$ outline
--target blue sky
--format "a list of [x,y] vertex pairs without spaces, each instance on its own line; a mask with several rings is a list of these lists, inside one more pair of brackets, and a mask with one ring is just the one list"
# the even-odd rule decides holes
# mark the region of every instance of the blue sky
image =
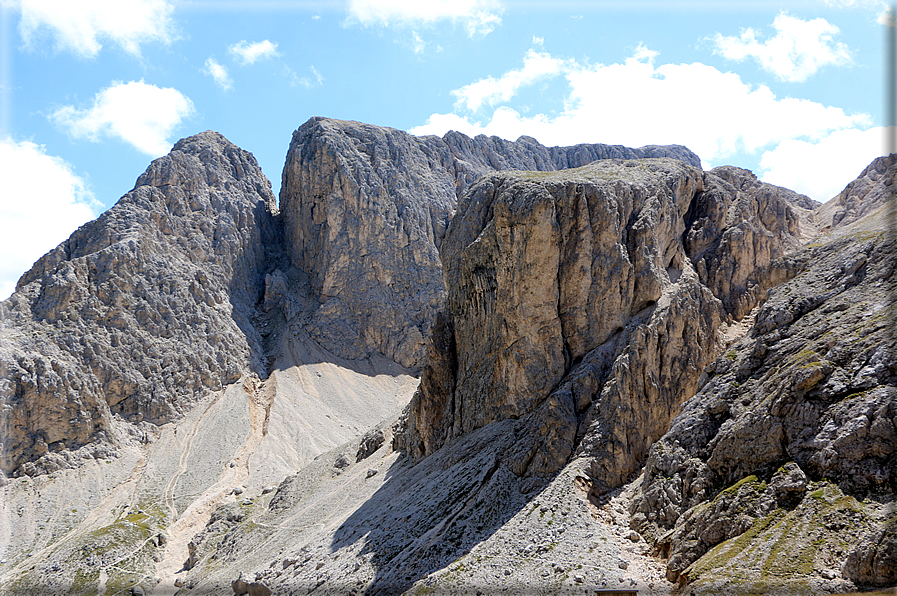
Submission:
[[548,146],[592,142],[629,145],[680,143],[700,154],[706,168],[729,163],[751,169],[761,178],[825,201],[835,195],[882,150],[884,3],[877,0],[804,0],[788,2],[655,1],[375,0],[314,1],[288,0],[0,0],[0,298],[5,298],[31,263],[127,193],[152,159],[165,154],[178,139],[212,128],[255,155],[276,192],[292,131],[313,115],[356,120],[422,134],[443,134],[450,129],[514,139],[526,133]]

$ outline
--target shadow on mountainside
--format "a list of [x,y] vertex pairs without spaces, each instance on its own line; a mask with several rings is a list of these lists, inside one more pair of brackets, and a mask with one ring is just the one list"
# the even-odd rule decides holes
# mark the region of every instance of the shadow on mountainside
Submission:
[[360,540],[366,541],[357,556],[367,558],[378,571],[366,590],[366,594],[394,594],[406,591],[417,581],[431,573],[444,568],[465,555],[476,545],[486,540],[538,495],[538,491],[525,495],[519,491],[520,481],[501,461],[500,454],[514,442],[514,420],[507,420],[491,424],[467,435],[414,465],[404,455],[389,468],[386,482],[336,530],[331,543],[332,550],[341,549]]

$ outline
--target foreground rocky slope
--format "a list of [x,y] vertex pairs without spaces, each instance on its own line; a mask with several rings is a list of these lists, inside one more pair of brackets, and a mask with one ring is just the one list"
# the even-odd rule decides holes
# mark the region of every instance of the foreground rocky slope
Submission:
[[892,157],[877,160],[840,197],[850,196],[871,170],[882,176],[875,188],[865,187],[875,200],[866,218],[821,239],[789,259],[802,272],[793,280],[776,288],[757,315],[751,331],[705,371],[704,385],[674,422],[669,432],[653,446],[632,505],[633,526],[651,538],[668,559],[668,577],[694,583],[697,592],[716,593],[725,586],[799,591],[821,577],[831,580],[833,590],[846,579],[859,586],[890,586],[897,583],[897,511],[894,504],[897,463],[897,370],[894,359],[895,240],[889,229],[882,194],[894,201],[892,186],[897,170]]

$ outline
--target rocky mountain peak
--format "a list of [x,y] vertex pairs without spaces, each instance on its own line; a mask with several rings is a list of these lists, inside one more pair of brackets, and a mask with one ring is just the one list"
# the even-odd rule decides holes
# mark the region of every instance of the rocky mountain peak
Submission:
[[601,160],[581,168],[547,173],[505,172],[485,176],[462,196],[440,251],[449,295],[447,314],[435,328],[420,390],[410,404],[408,448],[417,459],[432,453],[461,435],[502,419],[520,420],[519,438],[509,464],[519,476],[548,478],[574,455],[589,460],[593,480],[609,489],[622,484],[646,456],[648,446],[667,429],[671,416],[695,390],[701,371],[720,350],[717,335],[724,320],[741,319],[765,292],[770,262],[798,245],[799,223],[786,193],[761,184],[746,170],[702,171],[677,159]]
[[262,369],[260,339],[248,318],[261,293],[266,267],[266,248],[276,236],[273,193],[254,158],[216,133],[208,132],[181,140],[169,154],[154,161],[116,205],[39,260],[20,280],[15,294],[1,305],[6,332],[0,357],[6,382],[0,389],[9,414],[3,417],[2,471],[10,473],[26,461],[30,471],[56,469],[78,459],[79,450],[106,449],[118,440],[111,421],[116,414],[133,422],[164,422],[189,408],[195,398],[235,380],[247,369]]
[[825,231],[840,228],[859,220],[878,209],[892,196],[894,180],[897,176],[897,154],[875,158],[861,173],[857,179],[848,184],[842,192],[822,206],[819,211],[820,222]]

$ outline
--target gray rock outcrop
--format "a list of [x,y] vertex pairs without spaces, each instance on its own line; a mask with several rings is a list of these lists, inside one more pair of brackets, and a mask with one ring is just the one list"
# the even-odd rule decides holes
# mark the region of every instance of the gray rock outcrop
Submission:
[[769,264],[786,253],[797,249],[801,243],[801,223],[797,211],[819,206],[814,200],[784,188],[761,182],[750,171],[730,166],[721,166],[704,174],[705,189],[691,204],[686,215],[685,249],[701,280],[723,303],[727,313],[739,320],[750,311],[768,286],[765,282]]
[[[770,259],[794,245],[798,224],[785,198],[766,188],[763,192],[741,192],[714,173],[705,173],[680,161],[661,159],[630,161],[606,160],[582,168],[549,174],[504,172],[483,178],[462,197],[441,249],[449,295],[448,310],[437,319],[419,391],[410,405],[405,446],[416,459],[434,452],[460,435],[499,420],[518,419],[520,439],[505,459],[517,475],[548,478],[574,457],[588,459],[596,491],[622,485],[647,456],[649,445],[663,434],[681,403],[695,392],[702,369],[719,353],[717,330],[741,291],[756,301],[756,294],[739,284],[709,286],[714,278],[698,274],[710,255],[760,283]],[[703,246],[696,239],[696,229],[705,235]],[[723,215],[707,213],[715,205]]]
[[864,217],[882,206],[894,194],[893,182],[897,168],[897,153],[875,159],[865,168],[862,173],[834,198],[824,204],[819,210],[819,216],[822,224],[826,229],[843,227]]
[[0,348],[0,397],[2,401],[0,469],[9,474],[25,463],[27,474],[69,465],[80,448],[83,455],[105,456],[117,437],[111,423],[114,414],[133,422],[162,423],[187,410],[196,398],[239,378],[247,370],[262,368],[260,338],[248,318],[260,295],[266,267],[266,248],[276,238],[275,199],[253,156],[212,131],[179,141],[168,155],[154,161],[127,195],[96,220],[81,227],[71,237],[39,260],[20,280],[12,297],[1,304],[3,342]]
[[[634,527],[655,541],[659,550],[669,556],[668,576],[707,581],[731,571],[718,555],[707,554],[713,546],[762,526],[771,528],[767,533],[744,534],[752,539],[787,541],[773,532],[778,508],[792,509],[791,520],[801,519],[810,534],[785,548],[803,551],[835,526],[825,520],[860,514],[850,525],[861,544],[849,552],[807,551],[807,566],[793,572],[806,578],[828,557],[849,555],[843,569],[846,578],[860,585],[891,585],[895,579],[882,562],[894,560],[893,511],[888,513],[888,496],[897,484],[897,368],[894,364],[893,305],[896,244],[894,238],[883,229],[880,216],[878,227],[857,229],[834,238],[824,239],[788,258],[802,273],[774,290],[759,312],[750,333],[707,368],[703,386],[673,423],[669,432],[652,447],[632,509]],[[737,563],[744,569],[761,564],[742,557]]]
[[700,159],[682,146],[652,146],[639,149],[601,145],[546,148],[527,136],[515,142],[480,135],[474,139],[453,131],[441,138],[433,136],[415,137],[402,131],[352,122],[314,117],[295,131],[284,169],[280,203],[284,218],[285,238],[292,264],[308,275],[318,305],[305,322],[306,329],[319,343],[343,358],[360,359],[375,351],[409,368],[418,369],[426,362],[427,340],[437,312],[444,307],[446,296],[439,251],[459,195],[485,173],[497,170],[555,170],[584,165],[598,159],[672,156],[699,167]]

